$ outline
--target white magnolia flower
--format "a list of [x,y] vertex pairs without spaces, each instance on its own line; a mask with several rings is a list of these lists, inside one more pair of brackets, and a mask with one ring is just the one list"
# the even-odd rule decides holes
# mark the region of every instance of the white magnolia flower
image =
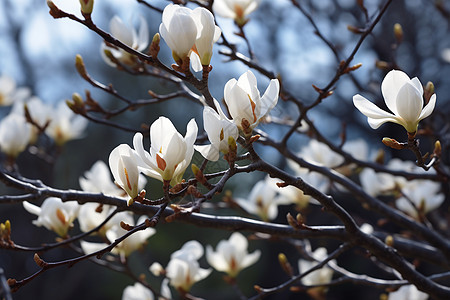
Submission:
[[[320,205],[320,203],[309,195],[305,195],[302,190],[296,187],[290,185],[285,187],[280,188],[274,184],[274,187],[279,194],[277,201],[286,204],[291,203],[296,204],[299,209],[305,208],[309,204],[313,204]],[[329,188],[329,184],[327,180],[320,174],[315,172],[311,172],[305,168],[301,168],[296,164],[290,160],[288,160],[288,163],[295,172],[295,176],[299,176],[302,180],[311,185],[323,193],[327,193]],[[280,182],[280,180],[272,179],[276,182]]]
[[404,72],[396,70],[391,70],[385,77],[381,85],[382,92],[386,105],[392,113],[387,112],[381,109],[371,102],[362,96],[358,94],[353,97],[353,102],[356,108],[362,113],[367,116],[369,125],[374,129],[387,122],[393,122],[402,125],[409,133],[415,133],[417,129],[419,121],[429,116],[432,112],[435,106],[436,100],[436,94],[432,95],[427,105],[423,108],[423,88],[421,83],[417,77],[411,79]]
[[52,117],[51,114],[51,110],[49,106],[43,102],[40,98],[36,97],[32,97],[32,98],[24,104],[28,107],[27,108],[29,113],[32,120],[42,128],[49,122],[50,122]]
[[2,75],[0,78],[0,106],[7,106],[11,105],[16,102],[23,102],[30,94],[30,90],[27,88],[17,88],[16,83],[14,79],[6,75]]
[[49,136],[54,140],[56,144],[61,146],[68,141],[74,139],[81,138],[85,129],[88,124],[88,120],[80,115],[76,115],[67,105],[64,101],[61,101],[52,113],[52,119],[50,123],[45,132]]
[[[149,42],[149,36],[148,25],[145,19],[141,16],[140,19],[139,32],[136,32],[135,28],[131,26],[129,27],[123,23],[120,17],[114,16],[109,23],[111,35],[117,39],[131,48],[138,51],[142,51],[148,46]],[[108,46],[106,43],[103,43],[101,47],[101,53],[103,58],[105,62],[111,66],[115,67],[117,65],[105,54],[105,50],[110,52],[119,62],[129,65],[133,65],[135,62],[135,57],[131,54],[122,49],[117,48]]]
[[[302,278],[301,280],[303,284],[308,286],[313,285],[317,285],[326,284],[330,282],[332,278],[333,274],[333,270],[326,265],[321,268],[310,273]],[[320,261],[324,260],[327,256],[327,250],[322,247],[316,249],[312,254],[313,258],[317,261],[312,261],[300,259],[299,262],[299,269],[302,274],[317,265]]]
[[424,293],[420,291],[413,285],[407,285],[399,288],[397,291],[389,293],[388,300],[424,300],[428,299],[428,294]]
[[213,44],[218,40],[221,34],[220,28],[215,24],[214,17],[210,11],[202,7],[198,7],[192,11],[192,16],[195,22],[197,29],[197,34],[195,44],[195,51],[191,52],[198,56],[200,65],[196,64],[197,59],[191,55],[192,68],[196,71],[200,71],[202,65],[208,66],[211,60]]
[[363,190],[368,194],[374,197],[385,193],[395,188],[395,182],[394,178],[391,174],[383,173],[376,173],[373,169],[369,168],[364,168],[364,170],[360,172],[359,177]]
[[205,106],[203,112],[203,118],[204,128],[208,136],[208,138],[211,144],[207,145],[193,146],[199,152],[207,159],[211,161],[217,161],[219,158],[219,151],[228,154],[230,138],[232,138],[234,144],[239,135],[238,129],[235,124],[225,117],[221,109],[219,104],[215,101],[216,106],[220,113],[217,113],[213,108]]
[[137,156],[136,152],[132,149],[126,144],[121,144],[111,151],[109,158],[109,164],[111,172],[115,180],[115,183],[123,189],[127,193],[129,197],[128,201],[128,205],[131,205],[133,203],[133,199],[139,194],[139,172],[138,167]]
[[261,251],[257,250],[250,254],[247,251],[248,243],[246,238],[240,232],[234,232],[228,240],[221,240],[218,244],[216,253],[209,244],[206,249],[206,256],[208,263],[218,271],[225,272],[232,277],[236,277],[241,270],[255,263],[259,258],[261,254]]
[[146,287],[137,281],[134,285],[127,286],[124,290],[122,296],[122,300],[154,300],[154,296],[152,292]]
[[39,129],[43,129],[50,122],[51,118],[51,109],[49,106],[42,102],[40,98],[33,96],[29,100],[25,101],[15,101],[10,113],[11,114],[16,114],[26,118],[25,109],[26,106],[30,117],[32,121],[37,127],[33,125],[31,127],[31,133],[29,141],[29,144],[34,144],[37,140],[40,133]]
[[23,205],[26,210],[31,213],[38,216],[38,219],[32,222],[37,226],[42,226],[56,233],[61,237],[65,237],[69,228],[73,226],[73,222],[78,215],[79,207],[78,203],[76,201],[72,201],[62,202],[60,198],[50,197],[45,199],[41,207],[39,207],[28,202],[23,202]]
[[242,26],[247,22],[246,17],[258,7],[260,0],[215,0],[213,4],[213,11],[218,15],[222,17],[234,19],[238,25]]
[[[128,237],[117,245],[112,252],[124,256],[128,256],[133,252],[143,247],[149,237],[150,237],[156,233],[156,229],[149,227],[144,230],[140,230]],[[120,226],[120,220],[132,226],[135,225],[133,216],[129,213],[124,214],[114,218],[113,222],[116,222],[110,229],[106,231],[106,236],[111,243],[122,236],[128,232]],[[144,223],[147,217],[143,216],[138,219],[137,224],[141,224]]]
[[[78,220],[80,227],[81,232],[87,232],[95,228],[101,224],[112,212],[113,208],[107,205],[103,205],[100,212],[97,209],[100,205],[97,203],[86,203],[81,205],[78,216]],[[103,236],[108,228],[109,229],[112,224],[111,220],[101,228],[99,232]]]
[[[140,230],[129,236],[115,247],[113,248],[112,253],[125,257],[129,256],[133,252],[143,247],[149,237],[155,234],[156,230],[150,227],[144,230]],[[128,212],[120,212],[111,219],[112,226],[107,230],[105,235],[109,242],[113,242],[128,232],[120,226],[120,222],[122,221],[127,224],[133,226],[135,225],[134,219],[132,214]],[[80,243],[84,253],[89,254],[101,250],[108,246],[106,243],[100,243],[81,241]],[[146,217],[142,216],[138,221],[137,224],[141,224],[145,221]]]
[[212,269],[201,269],[197,260],[203,255],[203,248],[199,242],[195,241],[189,241],[184,244],[182,248],[171,255],[171,259],[166,268],[166,275],[169,279],[171,285],[181,292],[188,292],[193,284],[207,277],[211,273]]
[[162,22],[160,25],[159,30],[161,35],[171,50],[175,61],[180,65],[180,61],[188,57],[190,52],[194,45],[197,39],[197,26],[192,14],[192,10],[188,8],[177,5],[170,4],[165,7],[162,16]]
[[32,132],[32,126],[28,123],[23,115],[19,115],[14,113],[12,113],[4,117],[0,122],[0,151],[6,154],[11,157],[15,158],[22,152],[23,152],[29,143]]
[[[280,86],[278,79],[272,79],[263,96],[261,98],[257,85],[257,80],[253,73],[250,70],[240,76],[238,80],[231,78],[226,84],[224,88],[224,98],[231,116],[236,125],[247,135],[251,134],[251,130],[258,125],[262,118],[266,116],[273,107],[277,104]],[[247,121],[250,129],[243,128],[242,124],[243,120]]]
[[[99,160],[95,162],[92,166],[90,170],[86,171],[83,176],[79,178],[79,183],[82,190],[87,192],[98,193],[102,193],[106,195],[113,196],[124,196],[124,190],[115,185],[111,178],[111,173],[109,168],[105,162]],[[143,182],[140,177],[138,181],[141,189],[145,186],[146,179],[142,176]]]
[[280,200],[284,200],[284,198],[276,198],[277,192],[275,182],[267,180],[262,180],[256,183],[252,189],[247,199],[241,198],[236,198],[235,200],[243,209],[249,213],[257,215],[263,220],[266,221],[272,220],[276,218],[278,214],[278,204],[286,204],[286,202],[280,202]]
[[299,158],[300,157],[307,161],[316,165],[330,168],[334,168],[340,165],[344,162],[344,158],[339,154],[333,151],[325,144],[313,139],[311,139],[307,146],[302,148],[299,154]]
[[181,182],[183,174],[190,163],[194,152],[193,145],[196,139],[198,129],[194,118],[188,123],[185,138],[180,134],[169,119],[165,117],[160,117],[150,126],[150,152],[145,151],[143,147],[143,135],[140,133],[136,133],[133,140],[133,144],[136,151],[140,158],[139,163],[140,170],[145,174],[151,177],[165,182],[170,181],[171,185]]
[[[404,196],[396,200],[396,207],[411,216],[417,218],[418,216],[418,210],[425,214],[439,207],[443,202],[445,198],[444,194],[440,193],[441,187],[439,183],[426,180],[414,180],[410,181],[407,181],[405,185],[401,188],[401,191]],[[414,206],[410,203],[412,202]]]

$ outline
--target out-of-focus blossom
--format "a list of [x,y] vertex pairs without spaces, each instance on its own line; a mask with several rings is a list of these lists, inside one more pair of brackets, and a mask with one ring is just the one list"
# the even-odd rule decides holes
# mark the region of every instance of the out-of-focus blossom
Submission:
[[309,162],[319,166],[322,166],[330,168],[334,168],[340,165],[344,162],[344,158],[339,154],[331,150],[327,145],[316,140],[311,139],[307,146],[302,148],[298,156]]
[[37,226],[42,226],[49,230],[53,231],[62,237],[65,237],[69,228],[73,227],[73,222],[78,215],[79,207],[78,203],[76,201],[72,201],[62,202],[62,199],[51,197],[44,200],[41,207],[35,205],[25,201],[23,205],[26,210],[31,213],[38,216],[38,219],[32,222]]
[[146,287],[137,281],[134,285],[127,286],[124,290],[122,296],[122,300],[154,300],[154,296],[152,292]]
[[128,201],[128,205],[132,204],[134,199],[139,193],[139,181],[140,177],[139,174],[137,158],[137,154],[129,145],[125,144],[121,144],[112,150],[109,157],[109,164],[111,172],[115,180],[115,183],[123,189],[127,193],[129,197]]
[[423,108],[423,88],[421,83],[417,77],[411,79],[404,72],[396,70],[391,70],[385,77],[381,85],[382,93],[386,104],[391,113],[384,111],[362,96],[358,94],[353,97],[353,102],[356,108],[362,113],[368,117],[368,123],[373,129],[377,129],[381,125],[387,122],[393,122],[401,125],[410,133],[415,133],[417,129],[419,121],[429,116],[433,111],[436,101],[436,94],[432,95],[428,103]]
[[27,88],[17,88],[16,83],[14,79],[6,75],[2,75],[0,78],[0,106],[8,106],[13,104],[16,102],[22,102],[30,96],[30,90]]
[[[128,27],[118,16],[114,16],[109,23],[111,35],[131,48],[138,51],[143,51],[149,45],[149,36],[148,25],[146,21],[143,17],[139,17],[140,24],[138,33],[132,26]],[[109,51],[115,59],[124,64],[129,65],[134,65],[136,61],[135,56],[122,49],[103,43],[101,47],[101,53],[105,62],[111,66],[115,67],[116,65],[105,53],[105,51]]]
[[[346,141],[342,148],[342,150],[346,152],[352,156],[352,157],[361,161],[367,161],[369,158],[369,147],[366,141],[362,139],[355,139]],[[354,171],[357,166],[356,164],[347,164],[335,170],[346,176],[352,175]]]
[[64,144],[68,141],[74,139],[81,138],[85,129],[88,124],[88,120],[83,117],[72,112],[65,102],[60,102],[52,113],[52,119],[50,123],[45,132],[49,136],[54,140],[56,144],[60,146]]
[[[280,202],[285,203],[291,203],[296,204],[298,209],[302,209],[308,206],[309,203],[313,204],[320,205],[320,203],[309,195],[305,195],[303,191],[293,186],[288,186],[280,188],[278,186],[274,186],[279,194],[278,198]],[[311,172],[305,168],[301,168],[294,162],[288,159],[288,164],[290,168],[294,170],[296,176],[300,177],[302,180],[311,185],[321,192],[323,193],[327,193],[329,188],[329,181],[320,174],[315,172]],[[278,182],[280,180],[274,180]]]
[[164,9],[162,16],[162,22],[159,29],[161,35],[171,50],[174,59],[180,66],[182,60],[189,56],[189,54],[197,39],[197,26],[192,14],[192,10],[188,8],[173,4],[169,4]]
[[234,19],[239,26],[243,26],[247,21],[247,16],[257,8],[259,4],[260,0],[215,0],[213,4],[213,11],[218,15],[222,17]]
[[413,285],[406,285],[401,287],[397,290],[397,291],[389,293],[388,300],[424,300],[428,299],[428,294],[424,293],[420,291]]
[[221,240],[218,244],[215,252],[209,244],[206,249],[206,256],[208,263],[218,271],[225,272],[232,277],[236,277],[241,270],[255,263],[260,258],[261,251],[257,250],[250,254],[247,252],[248,244],[247,240],[240,232],[234,232],[228,240]]
[[196,61],[195,57],[191,56],[192,67],[196,71],[200,71],[202,65],[208,66],[211,60],[213,44],[217,42],[221,34],[221,30],[215,23],[214,18],[211,12],[204,8],[200,7],[192,10],[192,16],[195,22],[197,29],[197,34],[195,44],[195,48],[192,53],[199,56],[200,65],[195,65],[194,61]]
[[[45,128],[51,119],[51,109],[49,106],[42,102],[40,98],[33,96],[27,102],[21,101],[16,101],[13,106],[11,110],[10,114],[15,114],[19,115],[24,118],[25,122],[27,122],[26,118],[25,107],[27,108],[31,121],[36,125],[31,125],[31,133],[29,141],[29,144],[33,144],[37,141],[40,131]],[[37,125],[38,127],[34,126]]]
[[385,173],[376,173],[373,169],[365,168],[359,175],[360,182],[362,187],[366,193],[374,197],[385,193],[394,189],[395,185],[395,182],[392,175]]
[[445,198],[444,194],[440,193],[441,187],[439,183],[426,180],[415,180],[409,181],[401,188],[401,190],[403,196],[396,200],[396,204],[397,208],[411,216],[416,218],[419,216],[418,211],[419,211],[425,214],[439,207],[443,202]]
[[207,159],[211,161],[217,161],[219,158],[219,152],[226,154],[229,152],[229,148],[230,138],[234,139],[231,142],[235,144],[239,134],[238,129],[235,124],[225,117],[218,103],[216,103],[216,106],[220,113],[218,113],[210,107],[205,106],[203,113],[204,128],[208,136],[211,145],[203,145],[195,146],[193,147]]
[[[149,227],[144,230],[138,231],[128,237],[113,248],[112,253],[125,257],[129,256],[133,252],[143,247],[149,237],[157,232],[154,228]],[[120,226],[120,222],[122,221],[127,224],[133,226],[135,225],[134,219],[132,214],[128,212],[121,212],[116,214],[111,221],[112,225],[106,232],[106,237],[111,243],[122,236],[128,232]],[[105,248],[108,244],[91,242],[81,241],[81,246],[84,252],[88,254],[98,251]],[[142,216],[138,221],[137,224],[141,224],[145,221],[146,217]]]
[[235,78],[230,79],[226,84],[224,88],[224,99],[225,101],[231,116],[236,125],[243,131],[245,135],[250,135],[253,129],[269,112],[278,102],[280,85],[278,79],[272,79],[263,96],[261,98],[257,85],[257,79],[251,71],[248,71],[241,75],[237,81]]
[[31,125],[27,123],[25,117],[17,114],[12,113],[8,115],[0,121],[0,151],[6,154],[10,157],[14,158],[18,156],[22,152],[23,152],[29,143],[32,131]]
[[[297,156],[314,165],[327,167],[331,169],[336,168],[344,162],[344,158],[339,154],[331,150],[327,145],[316,140],[311,140],[306,146],[301,149]],[[290,167],[295,173],[295,174],[314,186],[322,192],[324,193],[328,192],[330,185],[329,179],[322,175],[316,172],[310,172],[308,169],[301,167],[296,163],[292,161],[288,161]]]
[[[101,224],[108,216],[111,212],[112,214],[113,208],[107,205],[101,206],[101,210],[98,210],[100,204],[94,203],[88,203],[81,205],[78,216],[78,220],[80,227],[81,232],[87,232],[95,228]],[[106,231],[110,226],[108,228],[108,224],[105,224],[99,232],[102,235],[104,235]]]
[[196,241],[189,241],[179,250],[173,253],[169,262],[166,268],[166,275],[169,279],[172,286],[182,293],[188,292],[193,284],[207,277],[211,273],[212,269],[201,269],[197,260],[202,256],[204,251],[202,245]]
[[[333,274],[333,270],[326,265],[321,268],[310,273],[303,277],[301,280],[303,284],[308,286],[313,285],[317,285],[326,284],[330,282],[332,278]],[[301,259],[299,261],[299,269],[302,274],[318,264],[318,262],[323,261],[327,256],[327,250],[322,247],[317,249],[312,253],[312,257],[317,261],[312,261]]]
[[[155,229],[151,227],[144,229],[133,234],[117,245],[113,250],[113,252],[116,252],[121,255],[125,256],[129,256],[133,252],[143,247],[149,237],[150,237],[156,233]],[[106,236],[110,242],[112,242],[119,238],[127,232],[121,227],[119,222],[112,226],[111,229],[106,232]],[[133,226],[135,225],[133,217],[131,214],[126,214],[122,221],[128,224]],[[138,219],[137,224],[142,224],[147,217],[143,216]],[[117,220],[120,218],[116,218]]]
[[164,117],[160,117],[150,126],[150,152],[145,151],[143,147],[143,135],[140,133],[136,133],[133,140],[134,147],[140,159],[138,159],[140,170],[146,175],[164,182],[170,182],[171,186],[181,182],[183,174],[190,163],[194,152],[193,145],[196,139],[198,129],[194,118],[188,123],[185,138],[180,134],[169,119]]
[[259,216],[262,220],[267,221],[272,220],[276,218],[278,214],[278,205],[283,204],[287,204],[289,200],[287,200],[284,198],[277,197],[277,190],[274,188],[277,188],[274,181],[270,179],[266,179],[260,181],[256,183],[249,194],[248,198],[235,198],[235,200],[243,209],[249,213]]
[[[111,174],[110,170],[107,165],[103,161],[99,160],[92,165],[91,169],[85,172],[83,177],[79,177],[79,184],[83,191],[95,193],[102,193],[106,195],[113,196],[125,196],[124,193],[125,191],[117,186],[111,179]],[[142,188],[146,181],[145,177],[141,176],[144,182],[141,182],[141,178],[139,178],[139,184]]]

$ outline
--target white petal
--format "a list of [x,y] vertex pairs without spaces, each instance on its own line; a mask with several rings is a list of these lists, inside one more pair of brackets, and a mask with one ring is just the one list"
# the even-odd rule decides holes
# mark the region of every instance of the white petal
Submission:
[[430,99],[427,105],[423,108],[421,113],[419,117],[419,121],[427,117],[433,112],[436,102],[436,94],[433,94]]
[[110,24],[110,30],[112,35],[119,40],[125,44],[131,47],[133,46],[133,37],[132,30],[129,29],[118,16],[115,16],[111,19]]
[[241,266],[239,266],[243,269],[253,264],[260,259],[261,251],[259,250],[257,250],[252,253],[245,255],[241,262]]
[[257,81],[255,76],[249,69],[248,71],[241,75],[238,80],[238,85],[248,94],[249,94],[253,101],[256,103],[259,101],[260,96],[259,91],[257,87]]
[[399,91],[397,96],[396,105],[398,115],[402,117],[405,121],[409,123],[413,123],[417,122],[422,110],[423,105],[423,101],[422,96],[416,88],[410,83],[406,83]]
[[246,251],[248,246],[248,242],[245,236],[238,232],[234,232],[230,237],[228,241],[231,244],[239,251]]
[[368,121],[370,126],[374,129],[378,128],[382,124],[386,122],[394,122],[398,123],[395,116],[381,109],[371,102],[362,96],[358,94],[353,96],[353,102],[356,108],[362,113],[368,117]]
[[206,258],[209,264],[213,267],[218,271],[226,272],[229,268],[228,262],[224,259],[224,256],[220,253],[214,252],[212,247],[209,245],[207,245],[206,250]]
[[149,42],[149,34],[148,25],[145,19],[146,18],[140,17],[140,23],[138,39],[138,46],[137,50],[141,51],[145,49],[148,46]]
[[194,149],[198,151],[205,159],[212,161],[217,161],[219,158],[219,151],[218,147],[214,147],[211,143],[210,145],[194,145]]
[[401,87],[405,84],[410,81],[410,79],[407,74],[401,71],[397,70],[391,70],[385,77],[382,82],[381,87],[383,97],[388,108],[396,115],[398,115],[397,110],[396,102],[398,93]]
[[420,81],[417,77],[414,77],[414,78],[410,80],[410,84],[412,84],[418,91],[420,95],[423,95],[424,91],[423,92],[423,87]]
[[39,216],[41,212],[41,208],[40,207],[30,203],[26,201],[24,201],[23,204],[24,208],[30,213]]
[[261,108],[259,118],[260,118],[266,115],[277,103],[279,96],[279,91],[280,87],[278,79],[272,79],[264,94],[261,98]]
[[218,0],[213,2],[213,10],[215,13],[216,14],[222,17],[227,18],[235,19],[236,17],[236,13],[230,7],[227,3],[226,1]]
[[190,61],[192,69],[196,72],[199,72],[203,70],[203,67],[199,57],[198,54],[192,51],[190,55]]

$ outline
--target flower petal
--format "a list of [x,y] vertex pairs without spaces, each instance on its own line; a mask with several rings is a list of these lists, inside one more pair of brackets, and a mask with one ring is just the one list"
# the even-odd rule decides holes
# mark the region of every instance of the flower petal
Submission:
[[261,99],[261,108],[259,114],[259,118],[264,117],[277,103],[279,97],[279,93],[280,85],[278,79],[272,79],[269,84],[264,94]]
[[393,122],[398,123],[397,117],[381,109],[377,106],[362,96],[358,94],[353,96],[353,102],[355,106],[360,112],[368,117],[368,121],[370,126],[374,129],[378,128],[382,124],[389,121]]
[[436,102],[436,94],[433,94],[430,99],[427,105],[423,108],[421,113],[419,117],[419,121],[427,117],[433,112]]
[[385,77],[382,82],[381,87],[383,97],[388,108],[396,115],[398,115],[397,110],[397,105],[396,101],[397,99],[397,95],[401,87],[405,84],[410,81],[410,79],[407,74],[401,71],[397,70],[391,70]]
[[[422,110],[423,105],[423,101],[422,94],[419,94],[419,91],[413,85],[408,82],[401,87],[398,93],[396,102],[396,106],[399,117],[400,116],[408,123],[413,123],[417,124],[420,115]],[[415,130],[410,132],[416,131]]]

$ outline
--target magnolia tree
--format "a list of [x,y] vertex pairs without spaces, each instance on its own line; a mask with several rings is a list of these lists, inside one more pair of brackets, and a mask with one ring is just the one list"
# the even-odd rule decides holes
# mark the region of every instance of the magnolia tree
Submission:
[[[136,283],[126,287],[115,299],[196,299],[200,297],[218,299],[223,296],[196,288],[197,281],[207,282],[213,273],[223,274],[222,281],[211,281],[213,285],[234,287],[227,298],[258,299],[296,294],[314,299],[339,298],[339,285],[368,286],[378,289],[381,299],[450,299],[450,252],[448,198],[449,163],[442,154],[449,140],[439,140],[435,127],[420,124],[423,119],[432,120],[437,98],[433,83],[406,73],[395,62],[377,62],[382,71],[369,98],[384,99],[384,103],[366,99],[369,90],[358,84],[358,71],[366,67],[354,61],[356,54],[389,10],[392,0],[382,1],[374,11],[368,11],[363,1],[355,1],[354,6],[366,23],[348,25],[355,41],[349,53],[339,51],[318,28],[317,21],[300,0],[285,4],[306,16],[317,35],[336,56],[335,73],[321,88],[315,85],[316,99],[307,101],[288,89],[274,67],[268,68],[258,61],[258,49],[252,48],[245,29],[261,2],[254,0],[177,1],[158,6],[149,1],[137,0],[143,8],[161,13],[159,32],[150,32],[146,20],[138,16],[139,29],[128,26],[117,16],[111,19],[109,28],[100,28],[95,22],[96,9],[93,0],[80,0],[82,18],[48,0],[49,14],[62,22],[77,22],[105,40],[99,47],[105,64],[134,76],[150,76],[174,90],[162,95],[149,90],[149,100],[133,100],[112,86],[92,77],[80,54],[75,57],[76,71],[92,86],[118,99],[121,107],[113,109],[95,100],[87,90],[84,96],[74,93],[72,99],[51,107],[21,88],[5,75],[0,78],[0,104],[13,107],[0,123],[0,149],[3,154],[0,181],[17,191],[0,196],[3,205],[22,204],[24,214],[34,214],[35,219],[27,230],[33,232],[40,226],[55,234],[56,241],[42,240],[40,246],[16,243],[14,224],[5,219],[0,226],[0,244],[4,251],[22,251],[35,258],[35,271],[24,278],[16,278],[14,270],[6,269],[0,290],[4,299],[11,299],[17,290],[26,289],[29,282],[43,282],[53,269],[89,261],[126,275]],[[63,151],[66,143],[90,134],[86,130],[89,121],[106,126],[112,135],[117,131],[133,132],[134,136],[111,150],[108,157],[101,157],[83,174],[71,174],[79,179],[80,188],[60,189],[37,179],[24,177],[20,171],[27,167],[16,161],[22,152],[41,149],[57,149],[44,154],[51,156]],[[383,151],[372,151],[366,139],[348,139],[344,125],[339,138],[330,136],[320,130],[321,119],[310,113],[328,101],[335,101],[333,93],[344,78],[349,78],[359,90],[348,109],[360,112],[374,131],[388,121],[400,125],[404,133],[401,141],[386,136],[375,148],[413,153],[414,160],[387,159]],[[168,114],[140,121],[148,126],[134,129],[126,125],[125,112],[180,98],[196,104],[184,113],[193,118],[182,128],[176,128]],[[223,85],[223,99],[212,92],[213,54],[241,64],[246,70]],[[145,257],[169,223],[180,224],[165,250],[171,259],[153,257],[144,274],[132,269],[129,258]],[[204,244],[196,240],[184,240],[184,224],[196,225],[199,236],[208,228],[229,235],[227,239]],[[257,277],[241,279],[240,272],[264,263],[263,259],[277,262],[262,270],[270,279],[269,283],[258,283]],[[233,19],[238,40],[233,44],[218,24],[226,18]],[[164,42],[170,49],[174,61],[163,61],[160,46]],[[243,178],[252,185],[246,194],[234,189]],[[401,43],[403,35],[401,24],[393,27],[396,46]],[[52,257],[54,248],[60,248],[69,258],[59,260]],[[276,244],[278,253],[264,253],[270,244]],[[282,160],[273,162],[269,153],[278,153]],[[352,260],[367,266],[367,270],[355,268]],[[421,135],[427,138],[419,145]],[[94,281],[87,273],[85,280]]]

